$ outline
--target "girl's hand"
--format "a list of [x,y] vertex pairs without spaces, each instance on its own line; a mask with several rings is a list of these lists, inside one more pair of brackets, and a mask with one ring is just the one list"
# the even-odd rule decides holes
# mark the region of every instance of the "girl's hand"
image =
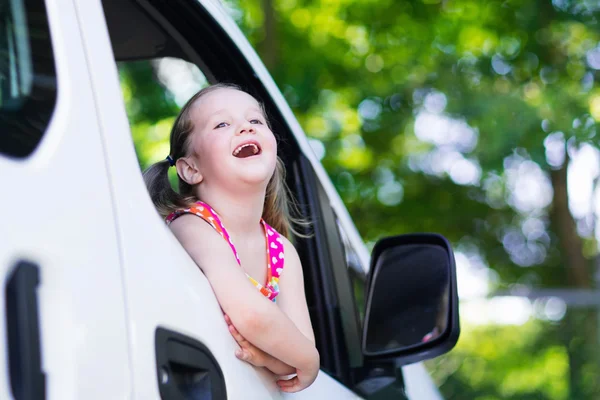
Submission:
[[318,366],[315,371],[309,371],[305,372],[298,370],[296,370],[297,375],[289,380],[278,380],[277,383],[281,391],[291,393],[297,392],[302,390],[306,388],[312,384],[315,380],[319,371]]
[[311,385],[316,379],[319,372],[320,364],[318,353],[315,348],[315,355],[309,359],[313,360],[304,370],[296,369],[296,376],[288,380],[278,380],[277,383],[281,391],[291,393],[300,391]]
[[233,325],[228,315],[224,313],[225,320],[228,326],[230,332],[240,347],[240,349],[235,352],[237,358],[258,367],[266,367],[269,363],[271,356],[258,348],[246,340],[237,330]]
[[241,349],[236,351],[236,357],[253,365],[259,367],[264,367],[277,376],[282,376],[296,373],[296,369],[283,362],[258,348],[244,338],[233,325],[229,317],[225,313],[224,317],[230,332],[240,347]]

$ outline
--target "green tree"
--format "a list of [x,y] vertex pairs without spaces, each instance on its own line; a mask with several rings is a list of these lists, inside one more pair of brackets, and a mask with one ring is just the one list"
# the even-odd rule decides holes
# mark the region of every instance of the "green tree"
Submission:
[[[457,246],[474,246],[500,278],[499,289],[518,283],[533,287],[592,288],[597,249],[594,214],[575,217],[569,208],[568,169],[572,155],[589,146],[597,150],[596,120],[600,119],[600,91],[593,86],[600,67],[598,19],[600,6],[588,1],[471,1],[467,0],[379,1],[338,0],[334,1],[268,0],[228,3],[242,10],[238,22],[262,56],[307,133],[325,147],[323,162],[353,216],[370,215],[356,220],[364,239],[371,243],[381,236],[414,231],[438,231],[450,238]],[[568,310],[560,329],[553,331],[568,355],[568,399],[600,398],[597,309]],[[520,200],[517,192],[530,181],[533,201]],[[544,232],[526,233],[533,220]],[[519,182],[518,173],[530,177]]]

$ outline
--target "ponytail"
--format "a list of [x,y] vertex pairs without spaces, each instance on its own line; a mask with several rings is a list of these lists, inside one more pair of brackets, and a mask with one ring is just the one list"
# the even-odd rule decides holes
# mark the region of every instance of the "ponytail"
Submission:
[[185,196],[173,190],[169,180],[168,173],[170,165],[169,160],[162,160],[152,165],[143,172],[143,178],[152,201],[160,215],[164,218],[177,209],[186,207],[197,200],[192,196]]

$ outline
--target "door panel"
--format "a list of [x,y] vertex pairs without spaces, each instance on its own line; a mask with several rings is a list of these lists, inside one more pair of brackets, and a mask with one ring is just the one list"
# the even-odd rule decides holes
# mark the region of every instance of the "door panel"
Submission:
[[[13,302],[26,305],[27,314],[35,315],[33,307],[37,302],[39,325],[39,342],[41,371],[45,376],[45,391],[47,399],[118,399],[127,397],[130,391],[130,377],[121,271],[108,179],[86,63],[79,35],[79,28],[71,0],[42,2],[26,2],[38,6],[27,16],[32,23],[39,24],[41,18],[47,18],[51,35],[36,29],[32,36],[37,40],[30,50],[35,53],[43,45],[51,48],[54,56],[56,79],[52,76],[33,76],[34,83],[51,87],[55,84],[57,96],[52,118],[42,127],[43,135],[35,150],[24,158],[16,159],[0,155],[0,181],[3,187],[0,208],[4,211],[0,228],[0,269],[6,294],[0,297],[0,309],[20,309]],[[35,323],[24,323],[22,309],[14,317],[0,319],[0,331],[7,336],[24,335],[21,339],[34,343]],[[11,276],[22,262],[34,264],[39,278],[37,287],[32,274],[25,283],[13,285]],[[18,367],[7,370],[7,363],[0,363],[0,399],[12,398],[10,384]],[[14,123],[20,123],[19,118],[32,118],[32,127],[39,123],[35,114],[14,114]],[[18,132],[4,118],[1,134]],[[0,359],[8,360],[6,340],[0,342]],[[22,364],[36,359],[20,353]],[[46,34],[47,43],[38,42]],[[24,295],[30,300],[15,300]]]

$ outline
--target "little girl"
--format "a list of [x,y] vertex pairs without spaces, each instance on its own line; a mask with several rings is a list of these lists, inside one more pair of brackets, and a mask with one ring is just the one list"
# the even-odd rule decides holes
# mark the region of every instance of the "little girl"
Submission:
[[[166,160],[154,164],[144,172],[144,178],[153,202],[183,246],[207,277],[224,312],[231,333],[240,346],[237,357],[258,367],[265,367],[278,376],[296,374],[294,378],[287,380],[279,379],[277,383],[283,392],[296,392],[309,386],[316,378],[319,368],[319,359],[306,302],[301,264],[296,250],[286,237],[292,230],[286,188],[283,179],[283,164],[277,156],[277,144],[261,103],[234,85],[217,84],[201,90],[184,105],[172,128],[170,139],[170,153]],[[167,172],[171,165],[177,169],[179,194],[171,188]]]

